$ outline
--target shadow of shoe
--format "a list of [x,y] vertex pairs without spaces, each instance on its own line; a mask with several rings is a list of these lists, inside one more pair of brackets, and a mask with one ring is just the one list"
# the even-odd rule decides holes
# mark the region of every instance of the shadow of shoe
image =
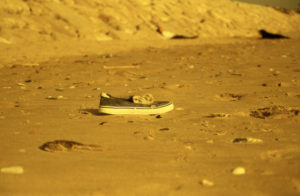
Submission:
[[95,109],[90,108],[86,109],[80,109],[79,111],[84,114],[91,114],[97,116],[106,116],[111,114],[109,114],[99,113],[98,109]]

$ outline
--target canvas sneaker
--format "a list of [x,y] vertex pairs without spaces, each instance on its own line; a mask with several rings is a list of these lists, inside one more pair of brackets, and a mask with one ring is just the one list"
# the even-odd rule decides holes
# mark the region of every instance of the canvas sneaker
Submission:
[[99,109],[99,113],[110,114],[135,114],[139,115],[156,114],[160,114],[168,112],[174,109],[174,106],[172,102],[168,101],[154,101],[153,97],[151,94],[147,94],[143,96],[134,96],[127,98],[120,98],[114,97],[106,93],[101,93],[100,100]]

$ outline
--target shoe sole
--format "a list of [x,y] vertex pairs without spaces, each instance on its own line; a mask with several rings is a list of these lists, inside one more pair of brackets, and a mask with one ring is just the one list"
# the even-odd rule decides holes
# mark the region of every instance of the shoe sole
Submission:
[[130,114],[143,115],[156,114],[160,114],[168,112],[173,110],[174,108],[174,107],[173,103],[169,102],[168,104],[162,105],[158,107],[137,107],[119,106],[102,106],[100,105],[99,109],[99,113],[110,114]]

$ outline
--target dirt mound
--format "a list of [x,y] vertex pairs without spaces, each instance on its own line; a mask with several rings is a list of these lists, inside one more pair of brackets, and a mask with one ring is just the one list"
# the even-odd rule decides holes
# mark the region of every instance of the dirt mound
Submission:
[[232,2],[228,0],[211,1],[207,0],[199,1],[195,0],[185,1],[180,0],[176,1],[167,0],[162,2],[155,0],[137,0],[123,1],[113,0],[109,1],[91,0],[23,0],[2,0],[0,4],[0,43],[10,44],[21,40],[30,40],[34,41],[74,39],[95,40],[99,41],[117,39],[125,40],[148,39],[158,39],[169,38],[175,35],[199,38],[214,37],[252,37],[258,36],[258,29],[265,29],[276,33],[280,33],[300,30],[300,15],[293,12],[286,13],[267,7],[236,2]]

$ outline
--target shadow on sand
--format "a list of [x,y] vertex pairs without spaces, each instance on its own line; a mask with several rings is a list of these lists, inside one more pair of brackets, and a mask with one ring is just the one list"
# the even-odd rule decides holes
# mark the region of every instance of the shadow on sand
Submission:
[[97,116],[109,116],[110,114],[99,113],[98,109],[89,108],[87,109],[80,109],[79,111],[84,114],[91,114]]

